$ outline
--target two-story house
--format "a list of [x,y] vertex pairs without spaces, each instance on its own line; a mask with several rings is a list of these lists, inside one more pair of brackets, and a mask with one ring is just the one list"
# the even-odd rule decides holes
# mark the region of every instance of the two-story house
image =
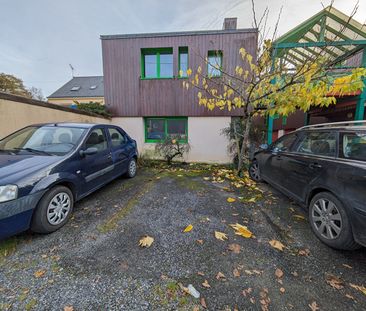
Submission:
[[178,134],[191,145],[191,150],[186,159],[190,161],[213,162],[231,162],[227,151],[228,141],[226,137],[222,135],[222,129],[228,127],[232,116],[237,116],[241,113],[238,109],[230,112],[224,110],[218,110],[210,111],[199,105],[197,96],[198,90],[194,88],[187,90],[183,88],[183,81],[188,78],[186,72],[189,67],[194,71],[201,65],[205,74],[209,73],[220,79],[221,71],[209,65],[204,65],[206,56],[211,64],[219,64],[226,72],[234,73],[237,65],[241,64],[239,50],[242,46],[255,57],[257,45],[257,29],[237,29],[237,22],[236,18],[225,19],[223,29],[219,30],[140,34],[101,35],[102,45],[104,80],[104,93],[106,106],[113,116],[113,123],[121,126],[136,139],[141,153],[153,152],[155,143],[167,136]]

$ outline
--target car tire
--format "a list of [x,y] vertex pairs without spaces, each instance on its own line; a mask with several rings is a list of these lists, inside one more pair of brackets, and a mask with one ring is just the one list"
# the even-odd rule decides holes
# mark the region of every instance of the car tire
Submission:
[[321,241],[332,248],[344,250],[353,250],[361,247],[356,243],[353,237],[352,229],[349,218],[342,202],[332,194],[328,192],[322,192],[315,195],[312,199],[309,205],[309,221],[313,232]]
[[50,233],[55,231],[65,225],[71,216],[73,209],[74,201],[73,194],[70,189],[64,186],[55,186],[46,193],[40,201],[33,215],[31,226],[31,231],[38,233]]
[[132,178],[136,176],[137,170],[137,162],[135,158],[133,158],[129,161],[126,175],[128,178]]
[[250,178],[255,181],[259,182],[263,181],[262,180],[260,173],[259,162],[258,164],[257,160],[253,160],[250,164],[248,171],[249,173]]

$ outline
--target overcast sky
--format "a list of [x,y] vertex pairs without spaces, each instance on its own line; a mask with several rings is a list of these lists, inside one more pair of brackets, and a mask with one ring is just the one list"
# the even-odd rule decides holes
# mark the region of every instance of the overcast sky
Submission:
[[[13,74],[22,79],[28,87],[34,86],[42,89],[44,95],[48,96],[71,78],[70,62],[75,69],[75,75],[102,75],[102,63],[100,34],[116,34],[171,31],[221,29],[224,17],[238,17],[238,27],[243,28],[252,27],[251,0],[0,0],[0,72]],[[269,24],[273,26],[281,6],[284,6],[278,34],[286,32],[322,9],[322,5],[328,5],[330,0],[269,0],[255,0],[259,16],[267,5],[271,12]],[[355,0],[335,0],[334,7],[349,15],[356,2]],[[358,11],[354,18],[363,24],[366,20],[366,0],[360,0]]]

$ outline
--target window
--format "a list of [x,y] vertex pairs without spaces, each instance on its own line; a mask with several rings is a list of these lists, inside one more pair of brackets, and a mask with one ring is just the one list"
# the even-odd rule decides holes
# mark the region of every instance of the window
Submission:
[[0,150],[13,150],[11,151],[20,150],[27,151],[27,148],[54,155],[64,155],[71,151],[76,146],[83,136],[86,130],[83,128],[77,128],[62,126],[41,126],[37,127],[28,127],[17,132],[7,137],[0,142]]
[[223,56],[222,51],[209,51],[208,54],[208,60],[207,73],[209,77],[220,77],[222,74],[221,70],[222,66],[222,58]]
[[108,128],[108,130],[111,140],[111,144],[113,148],[118,147],[124,144],[125,144],[126,140],[125,137],[120,131],[115,128]]
[[173,78],[173,48],[157,48],[155,49],[141,49],[141,78]]
[[179,47],[179,69],[178,67],[179,73],[179,77],[183,78],[188,77],[187,73],[188,67],[188,47]]
[[182,142],[188,142],[188,136],[187,117],[178,117],[176,118],[145,118],[145,142],[158,142],[163,140],[168,137],[179,137]]
[[80,90],[81,87],[79,86],[73,86],[71,89],[71,91],[76,91]]
[[342,145],[341,150],[341,154],[343,158],[347,158],[362,161],[366,161],[366,132],[358,132],[354,133],[345,133],[341,134],[341,139]]
[[334,157],[336,153],[336,132],[309,132],[304,134],[299,143],[296,149],[296,151],[300,153]]
[[99,153],[101,151],[107,150],[107,141],[103,130],[101,129],[96,129],[92,131],[87,140],[85,144],[86,148],[86,149],[91,148],[97,148]]
[[282,137],[274,143],[273,148],[274,151],[290,151],[291,149],[291,147],[295,141],[297,137],[298,136],[294,134],[290,134]]

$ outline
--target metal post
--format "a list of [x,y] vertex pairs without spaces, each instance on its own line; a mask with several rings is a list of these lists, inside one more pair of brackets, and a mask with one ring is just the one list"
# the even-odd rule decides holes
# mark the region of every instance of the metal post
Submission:
[[[363,120],[364,118],[364,107],[366,99],[366,76],[365,78],[364,76],[363,81],[365,85],[362,90],[358,100],[357,102],[355,116],[355,120]],[[360,65],[365,68],[366,68],[366,45],[363,50],[362,64]]]
[[[274,119],[272,116],[268,115],[267,124],[267,143],[268,145],[272,144],[273,125],[273,121]],[[274,70],[275,65],[275,61],[277,54],[277,49],[275,46],[274,49],[272,53],[272,61],[271,72],[275,71]],[[275,81],[271,82],[274,83],[275,83]]]

